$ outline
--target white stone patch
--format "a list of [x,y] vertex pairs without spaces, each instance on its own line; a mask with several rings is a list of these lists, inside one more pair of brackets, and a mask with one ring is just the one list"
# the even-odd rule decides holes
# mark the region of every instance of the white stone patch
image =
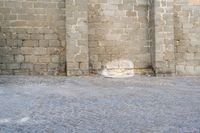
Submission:
[[0,119],[0,124],[9,123],[10,121],[10,119]]
[[19,120],[18,119],[18,123],[23,123],[27,122],[30,118],[29,117],[25,117],[23,118]]
[[104,70],[103,70],[101,74],[105,77],[114,78],[125,78],[134,76],[134,63],[133,65],[132,61],[128,60],[114,60],[112,61],[107,63]]

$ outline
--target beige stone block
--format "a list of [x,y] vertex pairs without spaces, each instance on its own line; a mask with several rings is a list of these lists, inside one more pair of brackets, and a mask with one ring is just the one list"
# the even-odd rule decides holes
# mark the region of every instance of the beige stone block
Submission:
[[38,46],[38,40],[26,40],[23,42],[23,46],[26,47],[31,47]]
[[22,55],[16,55],[15,58],[16,62],[20,63],[18,62],[24,62],[24,56]]
[[25,62],[28,63],[34,63],[38,62],[38,56],[30,55],[26,55],[25,58]]
[[20,64],[18,63],[9,63],[11,64],[7,64],[7,69],[11,70],[14,69],[20,69]]
[[31,39],[41,40],[45,37],[44,36],[43,34],[31,34]]
[[51,62],[51,58],[48,56],[42,56],[40,57],[39,58],[39,63],[50,63]]
[[47,48],[41,48],[43,47],[39,48],[41,47],[36,47],[34,48],[33,49],[33,54],[36,55],[46,55],[47,53]]

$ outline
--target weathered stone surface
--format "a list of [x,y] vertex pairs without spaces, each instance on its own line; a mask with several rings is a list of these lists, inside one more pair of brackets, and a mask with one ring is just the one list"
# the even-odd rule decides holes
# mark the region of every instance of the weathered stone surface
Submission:
[[66,53],[67,63],[67,75],[71,76],[84,75],[88,75],[89,73],[89,62],[88,39],[88,5],[88,0],[77,0],[75,1],[70,1],[66,2],[66,8],[68,9],[66,12],[66,25],[67,47]]
[[196,0],[184,0],[180,1],[178,0],[174,0],[174,6],[175,10],[174,15],[175,15],[174,19],[175,31],[174,35],[175,37],[175,45],[176,53],[175,51],[176,61],[176,67],[177,65],[176,74],[179,75],[188,75],[192,76],[196,75],[200,75],[199,69],[200,65],[200,51],[197,50],[200,49],[200,20],[199,22],[200,16],[200,1]]
[[[106,66],[106,63],[115,59],[121,59],[129,60],[133,62],[136,68],[146,68],[146,66],[151,66],[150,53],[150,49],[148,33],[148,6],[149,8],[148,2],[144,2],[140,3],[134,0],[111,0],[109,1],[91,1],[89,4],[89,15],[88,19],[89,23],[89,40],[90,62],[90,66],[93,71],[101,71],[101,67],[97,67],[100,69],[96,69],[96,64],[100,64],[102,67]],[[92,60],[96,55],[97,60]]]
[[110,62],[108,62],[105,66],[104,70],[102,71],[102,75],[106,77],[115,78],[123,78],[130,77],[134,76],[134,66],[132,62],[133,61],[128,60],[124,60],[120,59],[121,60],[114,60]]
[[[200,75],[199,69],[200,65],[200,0],[11,0],[13,1],[0,0],[0,7],[0,74],[39,74],[60,75],[67,74],[68,76],[79,75],[88,75],[89,72],[94,73],[102,72],[108,62],[122,59],[131,61],[134,65],[134,69],[137,73],[145,71],[147,72],[154,71],[156,75]],[[31,66],[46,66],[36,70],[37,67],[28,67],[26,70],[23,65],[28,63]]]
[[[61,46],[61,42],[66,42],[65,35],[65,8],[59,5],[65,5],[64,0],[44,0],[40,1],[36,0],[14,0],[10,1],[2,0],[0,2],[0,64],[2,63],[0,69],[0,74],[20,74],[24,75],[31,74],[49,74],[54,75],[65,72],[65,67],[61,66],[65,65],[65,60],[57,60],[53,57],[57,56],[60,58],[65,58],[65,49],[66,45]],[[48,67],[50,67],[51,63],[55,63],[58,67],[52,71],[48,70]]]

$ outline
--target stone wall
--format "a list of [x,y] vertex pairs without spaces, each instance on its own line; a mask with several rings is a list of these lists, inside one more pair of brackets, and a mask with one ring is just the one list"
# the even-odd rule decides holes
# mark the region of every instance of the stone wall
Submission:
[[155,0],[154,3],[154,7],[155,13],[154,17],[155,23],[155,69],[154,67],[156,75],[174,75],[175,73],[175,59],[174,52],[175,54],[174,47],[174,0]]
[[175,44],[176,54],[175,52],[176,58],[176,71],[177,75],[200,75],[200,1],[196,0],[175,0],[175,6],[174,4],[175,10],[175,14],[174,18],[175,24]]
[[102,71],[105,66],[114,60],[127,60],[133,63],[137,73],[143,73],[147,70],[145,73],[150,73],[152,69],[156,75],[200,75],[200,0],[0,0],[0,74],[23,74],[36,75],[40,74],[45,75],[66,75],[70,76],[77,75],[87,75],[90,73]]
[[36,75],[41,74],[45,75],[47,74],[54,75],[61,74],[65,72],[65,49],[66,45],[65,36],[65,0],[14,0],[10,1],[6,0],[0,0],[0,74],[27,74]]
[[88,75],[89,73],[89,60],[88,41],[88,0],[67,0],[66,3],[66,31],[67,41],[66,39],[67,45],[67,49],[66,53],[67,61],[67,74],[70,75]]
[[91,0],[89,4],[89,48],[90,66],[90,70],[94,71],[100,71],[108,63],[114,60],[122,59],[125,60],[129,60],[133,62],[135,69],[146,69],[151,68],[151,62],[150,47],[148,33],[148,10],[149,4],[147,0],[111,0],[99,1]]
[[149,26],[148,35],[150,48],[151,58],[151,65],[152,69],[154,72],[155,74],[155,71],[154,71],[156,67],[154,66],[156,66],[155,61],[155,20],[154,15],[155,17],[155,12],[154,8],[155,10],[154,0],[149,0],[148,3],[149,1],[148,12],[148,21],[149,19],[148,24],[149,24],[148,28]]

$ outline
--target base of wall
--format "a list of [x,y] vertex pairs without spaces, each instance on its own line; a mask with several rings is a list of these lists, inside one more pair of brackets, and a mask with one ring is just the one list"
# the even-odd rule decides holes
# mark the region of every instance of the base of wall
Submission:
[[[149,68],[142,68],[138,69],[135,69],[133,70],[136,76],[137,75],[143,75],[154,76],[155,75],[153,69]],[[102,72],[102,70],[94,71],[96,70],[90,70],[90,75],[95,75],[103,73]]]
[[145,75],[154,76],[155,75],[153,69],[149,68],[145,68],[141,69],[134,69],[136,75]]
[[67,71],[67,76],[88,76],[89,75],[89,71],[73,70],[69,70],[71,71]]

